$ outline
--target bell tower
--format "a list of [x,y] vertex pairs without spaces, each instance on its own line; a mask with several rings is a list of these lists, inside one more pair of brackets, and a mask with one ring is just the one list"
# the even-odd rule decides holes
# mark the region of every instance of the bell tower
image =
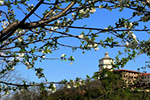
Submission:
[[99,64],[98,68],[99,66],[99,71],[101,71],[101,70],[106,68],[111,69],[112,68],[112,64],[114,64],[114,59],[110,58],[108,52],[106,52],[105,55],[105,57],[99,60]]

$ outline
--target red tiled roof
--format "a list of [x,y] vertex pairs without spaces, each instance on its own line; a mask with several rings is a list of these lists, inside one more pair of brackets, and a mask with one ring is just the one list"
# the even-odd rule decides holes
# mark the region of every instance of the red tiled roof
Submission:
[[129,70],[123,69],[119,69],[114,71],[123,71],[136,73],[140,73],[140,72]]
[[141,75],[143,76],[150,75],[150,73],[142,73]]
[[[140,73],[140,76],[143,76],[150,75],[150,73],[143,73],[136,71],[129,70],[123,69],[120,69],[116,70],[113,71],[117,71],[121,71],[119,72],[123,71],[135,73]],[[95,73],[100,73],[102,71],[99,71]],[[110,68],[106,68],[104,69],[108,69]]]

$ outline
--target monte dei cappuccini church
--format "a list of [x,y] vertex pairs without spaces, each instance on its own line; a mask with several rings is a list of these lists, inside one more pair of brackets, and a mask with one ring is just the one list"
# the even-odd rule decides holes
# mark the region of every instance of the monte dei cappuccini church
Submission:
[[140,79],[141,82],[144,82],[148,84],[149,82],[150,84],[150,73],[143,73],[136,71],[131,70],[123,69],[114,70],[112,65],[112,63],[113,65],[115,60],[109,57],[109,55],[107,51],[105,54],[105,58],[104,56],[103,58],[99,60],[99,66],[98,64],[99,70],[100,71],[96,72],[96,73],[100,74],[103,69],[109,69],[110,71],[117,72],[121,74],[122,74],[122,78],[125,82],[126,84],[130,84],[134,85],[134,82],[138,79]]

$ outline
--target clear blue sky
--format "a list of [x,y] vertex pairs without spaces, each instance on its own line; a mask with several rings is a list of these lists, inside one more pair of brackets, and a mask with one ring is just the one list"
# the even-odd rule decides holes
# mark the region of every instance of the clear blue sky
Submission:
[[[67,80],[71,79],[75,79],[77,77],[84,79],[86,78],[86,75],[92,76],[94,72],[99,71],[98,64],[99,64],[98,60],[104,57],[105,52],[108,51],[110,57],[113,58],[117,55],[119,50],[123,51],[124,49],[123,47],[111,48],[108,47],[105,49],[100,46],[98,47],[101,48],[97,51],[92,50],[90,51],[85,51],[84,55],[82,52],[83,51],[78,49],[74,52],[72,52],[71,48],[67,48],[61,47],[59,50],[55,51],[51,54],[46,55],[46,57],[58,58],[61,57],[62,54],[66,54],[68,56],[66,57],[73,56],[74,56],[75,60],[72,65],[70,65],[70,61],[50,60],[46,60],[42,62],[37,61],[35,67],[40,67],[44,68],[44,72],[46,77],[48,80],[49,81],[60,81],[63,79],[67,79]],[[115,25],[113,24],[119,20],[117,19],[123,17],[126,18],[130,18],[132,14],[132,11],[127,9],[120,12],[118,10],[114,10],[111,12],[107,10],[105,10],[97,9],[95,13],[90,16],[90,18],[78,21],[74,23],[74,26],[82,26],[87,25],[87,27],[100,28],[104,28],[108,26],[109,25]],[[133,70],[137,71],[137,68],[141,68],[139,67],[145,66],[145,61],[149,61],[150,60],[145,54],[141,54],[143,55],[140,55],[134,59],[128,62],[127,65],[125,65],[124,69]],[[33,81],[40,82],[45,79],[40,79],[40,80],[35,76],[35,72],[31,69],[30,70],[26,70],[26,66],[20,64],[17,66],[17,70],[19,70],[22,75],[22,77],[27,78],[29,78],[29,81]],[[61,42],[66,44],[70,44],[79,46],[80,45],[79,41],[74,40],[74,38],[69,38],[71,39],[62,39]],[[148,40],[150,36],[150,34],[144,33],[136,33],[138,32],[135,33],[139,40]],[[83,30],[71,30],[70,32],[73,34],[79,35]],[[106,37],[110,35],[104,33],[99,36],[103,39],[108,38]],[[40,13],[42,9],[43,11],[44,9],[44,7],[40,7],[41,10],[38,10],[37,13],[41,14]],[[20,16],[16,16],[20,19],[24,18],[21,16]],[[150,24],[147,24],[148,27],[150,27]],[[148,69],[147,70],[149,73],[150,71],[149,69]],[[127,55],[123,55],[124,58]],[[16,12],[19,14],[22,14],[18,12]],[[34,17],[30,18],[33,19]]]

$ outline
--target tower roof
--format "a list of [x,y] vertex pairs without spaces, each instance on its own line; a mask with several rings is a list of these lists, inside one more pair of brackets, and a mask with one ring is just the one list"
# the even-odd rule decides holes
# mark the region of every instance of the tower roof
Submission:
[[105,52],[105,57],[99,60],[103,60],[108,59],[115,60],[111,58],[110,59],[108,52]]
[[109,57],[109,55],[107,51],[105,54],[105,58]]

